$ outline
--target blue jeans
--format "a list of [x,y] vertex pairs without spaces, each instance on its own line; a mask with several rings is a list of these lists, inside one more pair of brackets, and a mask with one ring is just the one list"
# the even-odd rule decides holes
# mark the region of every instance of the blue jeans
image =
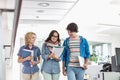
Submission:
[[79,67],[72,67],[68,66],[67,69],[67,74],[68,80],[84,80],[84,76],[85,70]]

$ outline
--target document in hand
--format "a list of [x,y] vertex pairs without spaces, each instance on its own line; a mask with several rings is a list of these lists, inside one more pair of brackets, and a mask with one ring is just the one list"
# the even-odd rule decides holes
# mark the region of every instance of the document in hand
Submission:
[[[26,57],[30,56],[30,54],[33,58],[34,54],[34,51],[33,50],[23,49],[25,51]],[[34,58],[30,61],[35,61],[33,60]],[[32,65],[31,66],[32,68]]]
[[54,47],[53,48],[53,52],[57,57],[61,57],[62,53],[63,53],[64,47],[62,46],[56,46]]
[[27,54],[27,52],[32,54],[28,55],[29,57],[30,55],[33,56],[33,50],[24,49],[22,50],[26,51]]
[[83,57],[79,56],[78,56],[80,67],[83,67],[85,60]]

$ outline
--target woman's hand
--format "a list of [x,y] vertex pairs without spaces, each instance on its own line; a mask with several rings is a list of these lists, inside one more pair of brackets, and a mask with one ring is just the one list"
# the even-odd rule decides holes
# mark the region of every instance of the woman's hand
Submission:
[[49,56],[50,59],[54,59],[58,61],[61,59],[58,57],[53,53],[52,52]]
[[35,65],[39,63],[36,61],[31,61],[30,63],[31,65]]
[[61,59],[54,54],[53,57],[55,59],[58,61]]
[[54,53],[50,53],[49,58],[52,59],[54,55]]
[[24,59],[26,60],[32,60],[34,58],[31,56],[29,56]]

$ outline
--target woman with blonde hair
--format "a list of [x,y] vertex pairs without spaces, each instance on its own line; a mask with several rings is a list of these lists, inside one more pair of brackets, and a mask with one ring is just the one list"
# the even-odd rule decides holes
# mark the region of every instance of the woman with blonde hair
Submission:
[[40,57],[41,53],[39,47],[35,46],[34,43],[36,39],[36,34],[33,32],[28,32],[27,34],[26,32],[25,39],[25,45],[21,46],[17,55],[18,55],[18,63],[22,63],[23,65],[22,71],[23,75],[23,80],[39,80],[39,67],[36,65],[40,63]]

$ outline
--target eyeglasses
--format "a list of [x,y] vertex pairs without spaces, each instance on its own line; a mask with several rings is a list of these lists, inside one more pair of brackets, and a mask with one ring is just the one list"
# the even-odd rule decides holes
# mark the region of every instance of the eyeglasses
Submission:
[[58,38],[58,36],[52,35],[52,37]]

